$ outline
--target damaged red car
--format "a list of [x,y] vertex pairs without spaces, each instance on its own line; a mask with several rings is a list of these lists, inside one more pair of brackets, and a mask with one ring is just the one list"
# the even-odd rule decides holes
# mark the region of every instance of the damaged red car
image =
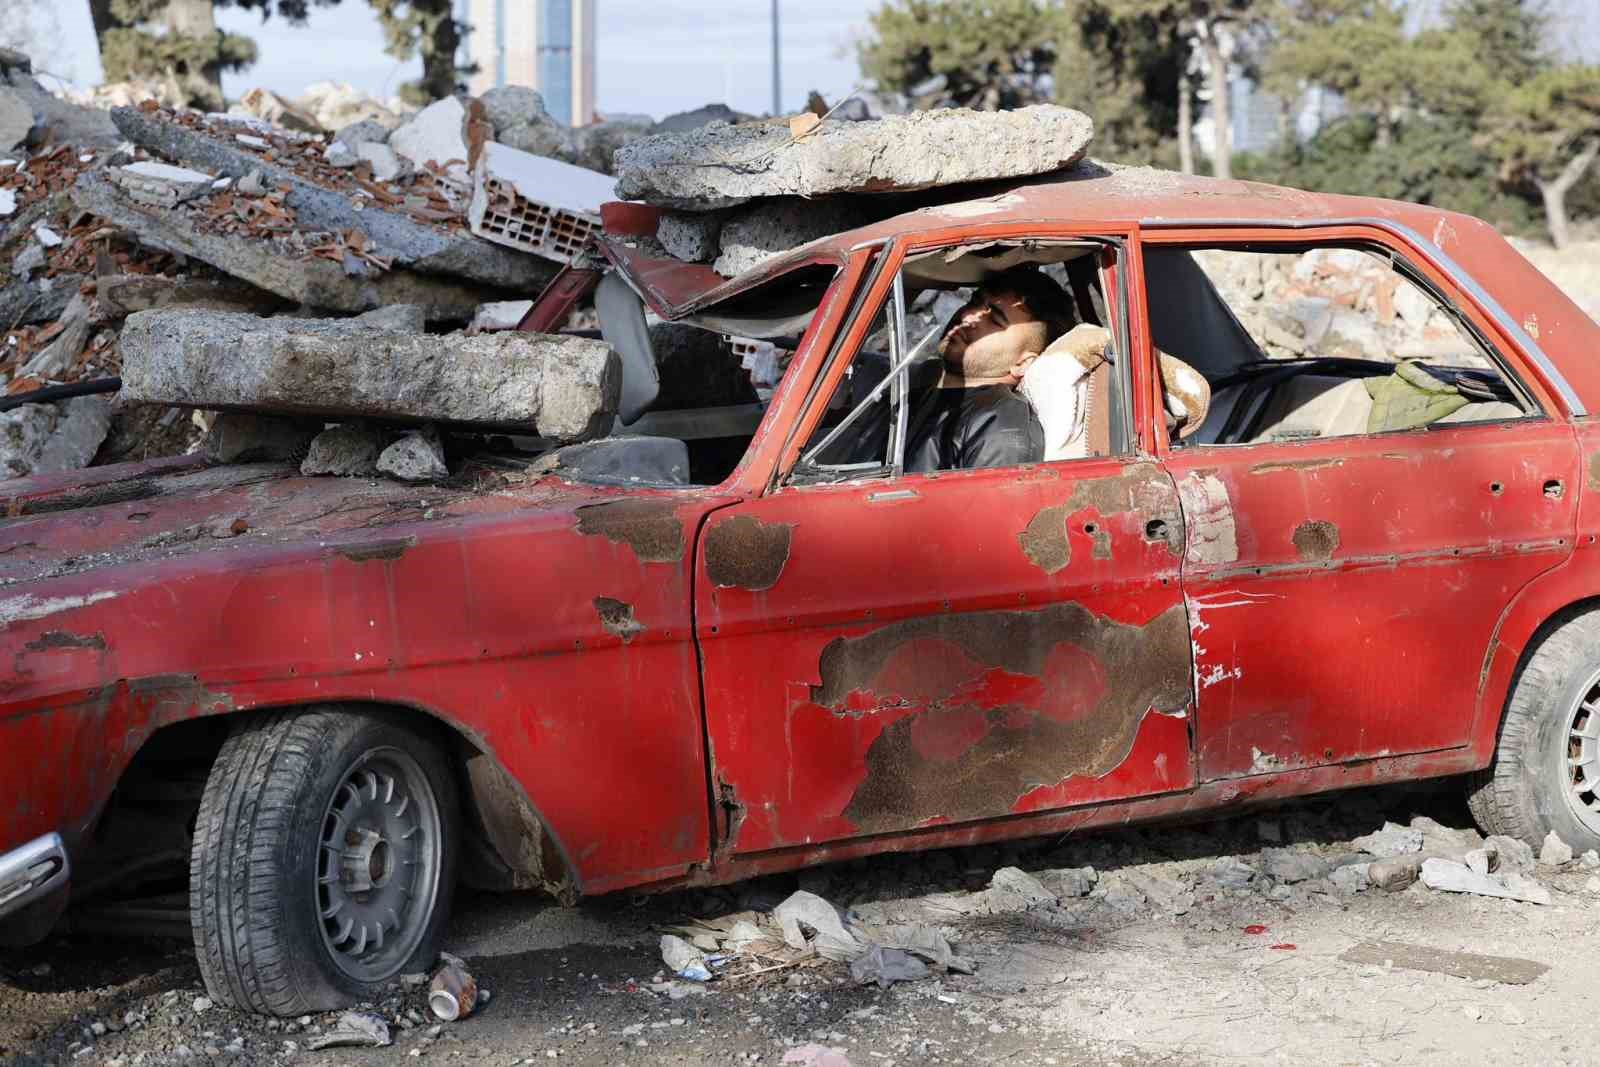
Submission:
[[[1600,329],[1483,222],[1426,207],[1133,170],[1100,171],[924,197],[920,207],[792,250],[733,280],[649,252],[650,212],[626,204],[610,212],[595,306],[624,372],[615,433],[554,451],[499,437],[437,487],[303,476],[288,466],[177,459],[5,483],[0,541],[0,637],[9,666],[0,700],[0,934],[23,943],[96,901],[183,891],[206,989],[223,1004],[287,1015],[336,1006],[432,961],[456,883],[581,895],[721,882],[879,852],[936,848],[1177,816],[1380,782],[1461,775],[1483,827],[1535,843],[1553,829],[1578,849],[1600,846],[1600,431]],[[1045,458],[1007,465],[977,439],[918,446],[949,412],[951,329],[1015,311],[993,293],[1023,272],[1049,282],[1048,347],[1014,383],[1039,422]],[[645,314],[738,339],[757,379],[747,403],[665,409]]]

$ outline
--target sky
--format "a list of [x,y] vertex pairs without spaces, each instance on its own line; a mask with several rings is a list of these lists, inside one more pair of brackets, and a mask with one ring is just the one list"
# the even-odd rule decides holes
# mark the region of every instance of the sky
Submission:
[[[639,113],[659,117],[716,101],[753,114],[771,109],[770,0],[598,0],[597,101],[600,113]],[[255,38],[262,58],[244,73],[224,76],[224,93],[233,98],[258,85],[294,97],[312,82],[329,79],[349,82],[364,91],[385,98],[421,71],[418,62],[400,63],[385,55],[379,23],[364,0],[344,0],[336,7],[315,10],[303,28],[232,9],[218,10],[220,26]],[[784,110],[798,110],[813,87],[834,101],[859,81],[852,42],[860,36],[876,0],[780,0]],[[56,10],[63,60],[53,64],[82,84],[97,84],[100,72],[86,0],[42,0]]]

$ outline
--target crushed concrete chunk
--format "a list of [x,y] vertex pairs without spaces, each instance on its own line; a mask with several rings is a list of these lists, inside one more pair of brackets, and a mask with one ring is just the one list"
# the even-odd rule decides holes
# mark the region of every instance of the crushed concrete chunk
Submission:
[[354,149],[364,144],[385,144],[390,136],[390,128],[374,119],[363,119],[348,124],[338,130],[334,139]]
[[243,412],[222,412],[214,422],[204,442],[205,453],[217,462],[236,463],[298,460],[303,456],[321,425],[315,421],[259,415]]
[[8,89],[0,88],[0,153],[11,152],[23,144],[34,124],[34,116],[31,107],[16,93]]
[[759,266],[778,255],[814,240],[862,225],[867,220],[863,208],[850,200],[814,203],[798,199],[787,199],[753,206],[729,216],[720,228],[720,252],[713,265],[713,270],[726,277],[734,277]]
[[1544,886],[1515,871],[1504,872],[1499,875],[1478,874],[1464,864],[1440,858],[1428,858],[1422,863],[1421,880],[1430,888],[1446,891],[1505,898],[1546,905],[1551,903],[1550,892]]
[[411,120],[394,130],[386,143],[398,154],[420,167],[436,162],[450,176],[463,183],[468,180],[467,162],[469,154],[464,135],[466,112],[460,100],[453,97],[446,97],[427,106]]
[[1373,885],[1390,892],[1400,892],[1416,882],[1421,872],[1422,860],[1418,855],[1377,860],[1367,865],[1367,878]]
[[384,435],[379,431],[360,423],[345,423],[322,430],[312,440],[300,468],[302,475],[368,476],[378,472],[378,459],[384,448]]
[[786,120],[732,126],[711,126],[685,132],[653,135],[621,148],[616,154],[619,196],[662,206],[700,210],[742,203],[757,197],[792,196],[814,197],[837,193],[907,191],[965,182],[1040,174],[1069,166],[1081,160],[1093,135],[1092,121],[1081,112],[1053,105],[1038,105],[1009,111],[985,112],[955,109],[916,112],[861,122],[826,121],[805,139],[795,140]]
[[1419,852],[1423,845],[1423,832],[1420,828],[1406,827],[1387,821],[1380,830],[1354,839],[1351,844],[1362,851],[1381,858],[1389,858]]
[[420,430],[407,432],[383,450],[376,462],[377,470],[401,481],[414,482],[434,481],[448,476],[448,470],[438,432],[430,426]]
[[507,85],[488,90],[480,96],[487,117],[497,134],[512,127],[549,117],[541,94],[532,88],[515,85]]
[[111,180],[136,202],[169,208],[200,196],[209,195],[212,191],[212,176],[199,171],[152,161],[140,161],[121,167],[111,168],[109,172]]
[[1491,835],[1485,842],[1485,849],[1491,852],[1494,860],[1490,870],[1510,869],[1523,873],[1532,873],[1535,868],[1535,856],[1532,848],[1524,841],[1504,835]]
[[82,396],[57,403],[25,404],[0,413],[0,478],[65,472],[88,466],[108,433],[110,422],[110,403],[105,396]]
[[125,399],[194,407],[317,414],[339,417],[387,417],[524,429],[558,441],[584,439],[608,427],[616,412],[620,389],[619,358],[602,340],[512,332],[477,335],[415,335],[373,330],[358,322],[282,318],[262,319],[251,315],[189,310],[156,310],[130,315],[121,335]]
[[658,225],[656,236],[666,250],[675,258],[688,262],[706,262],[715,258],[720,248],[719,239],[723,219],[719,213],[706,213],[674,212],[664,215]]
[[1538,862],[1544,865],[1551,866],[1561,866],[1572,861],[1574,857],[1574,850],[1552,829],[1543,840]]
[[356,317],[354,321],[370,329],[416,334],[425,333],[426,319],[424,308],[410,304],[395,304],[366,312]]
[[59,379],[67,370],[75,365],[91,333],[89,302],[79,292],[75,292],[58,321],[63,327],[55,339],[33,356],[22,368],[22,373],[27,376],[47,380]]
[[381,182],[397,181],[411,172],[411,167],[408,161],[404,161],[386,144],[370,141],[359,143],[355,149],[358,159],[371,165],[374,179]]

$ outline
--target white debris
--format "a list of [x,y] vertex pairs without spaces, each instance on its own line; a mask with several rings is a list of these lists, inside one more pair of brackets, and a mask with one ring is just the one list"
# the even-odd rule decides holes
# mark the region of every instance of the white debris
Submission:
[[35,235],[40,244],[47,249],[57,247],[63,243],[63,239],[53,230],[47,226],[40,224],[34,228]]
[[434,163],[444,168],[448,175],[464,184],[468,181],[467,161],[469,152],[464,138],[465,111],[459,99],[448,97],[427,106],[409,122],[399,127],[391,134],[388,145],[399,155],[421,167]]
[[1548,889],[1524,875],[1514,871],[1505,871],[1495,875],[1479,874],[1465,864],[1435,857],[1424,860],[1421,873],[1423,883],[1433,889],[1511,899],[1546,905],[1550,904],[1552,899]]
[[14,212],[16,207],[16,199],[14,190],[8,189],[0,189],[0,217],[8,216]]
[[1548,833],[1543,842],[1539,856],[1539,863],[1549,866],[1561,866],[1572,861],[1574,857],[1574,850],[1553,830]]

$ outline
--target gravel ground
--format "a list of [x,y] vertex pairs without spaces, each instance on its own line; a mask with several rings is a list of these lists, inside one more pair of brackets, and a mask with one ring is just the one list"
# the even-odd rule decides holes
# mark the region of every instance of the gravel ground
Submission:
[[[1534,872],[1551,893],[1550,905],[1438,892],[1419,884],[1391,893],[1334,871],[1373,859],[1354,840],[1389,821],[1422,829],[1426,850],[1472,845],[1471,823],[1453,784],[1354,792],[1224,821],[857,861],[710,891],[599,899],[567,910],[531,897],[464,896],[447,942],[491,997],[470,1019],[443,1025],[428,1016],[424,989],[396,987],[370,1008],[390,1022],[392,1047],[307,1049],[339,1016],[278,1020],[233,1012],[206,1001],[188,944],[67,934],[28,951],[0,954],[0,1061],[150,1067],[162,1064],[378,1064],[403,1056],[494,1064],[813,1063],[1199,1064],[1243,1061],[1357,1063],[1503,1063],[1508,1055],[1545,1064],[1600,1064],[1593,1033],[1593,939],[1600,930],[1600,873],[1580,859]],[[656,946],[664,926],[749,909],[766,912],[798,887],[858,912],[933,922],[977,965],[974,975],[946,974],[881,989],[853,984],[843,964],[791,967],[699,985],[666,976]],[[1525,986],[1339,959],[1340,953],[1365,939],[1535,960],[1550,970]],[[1017,867],[1053,891],[1026,903],[990,886],[997,872]],[[1092,893],[1084,883],[1084,866],[1095,867]]]

